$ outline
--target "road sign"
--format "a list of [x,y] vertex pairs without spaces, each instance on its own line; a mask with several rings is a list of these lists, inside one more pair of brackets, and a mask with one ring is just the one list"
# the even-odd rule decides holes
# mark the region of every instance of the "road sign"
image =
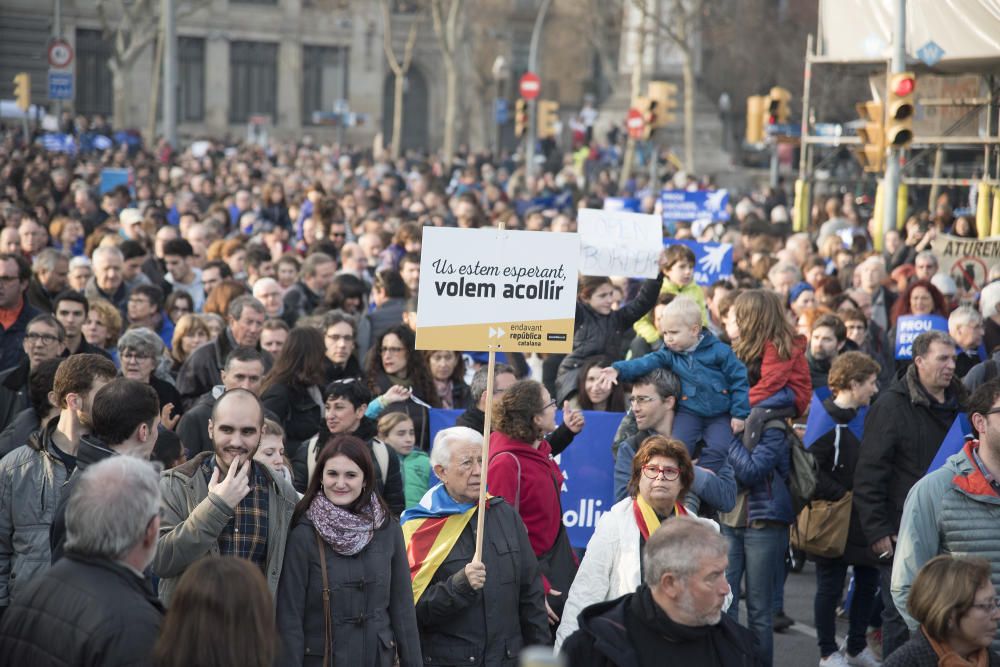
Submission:
[[54,38],[50,43],[48,49],[48,62],[51,67],[57,69],[66,69],[72,64],[74,55],[72,47],[67,41],[61,38]]
[[927,66],[932,67],[938,63],[943,57],[945,53],[944,49],[931,39],[915,53]]
[[628,111],[626,124],[630,138],[639,139],[644,137],[645,123],[642,112],[639,110],[631,107]]
[[48,70],[48,98],[52,101],[59,101],[57,100],[70,101],[73,99],[74,81],[74,76],[72,72],[53,69]]
[[522,97],[529,100],[537,98],[540,93],[540,80],[538,76],[531,72],[526,72],[521,78],[519,84],[519,92]]

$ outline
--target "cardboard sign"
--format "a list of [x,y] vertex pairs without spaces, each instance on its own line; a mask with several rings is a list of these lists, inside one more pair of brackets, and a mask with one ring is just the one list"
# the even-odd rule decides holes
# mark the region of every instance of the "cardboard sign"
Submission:
[[919,335],[932,330],[948,332],[948,323],[946,318],[938,315],[907,315],[898,317],[896,325],[895,354],[895,359],[912,359],[912,343]]
[[568,353],[572,350],[579,260],[579,235],[569,233],[535,232],[488,229],[465,229],[428,227],[424,229],[419,288],[416,340],[417,349],[483,351],[488,350],[505,351]]
[[581,209],[578,215],[578,230],[580,237],[580,272],[586,276],[620,276],[652,278],[659,273],[659,259],[662,249],[662,226],[658,216],[619,211],[615,212],[595,209]]
[[[583,548],[587,546],[599,518],[614,505],[614,460],[611,453],[611,445],[616,431],[623,417],[623,413],[590,411],[584,411],[586,425],[574,439],[572,445],[554,458],[564,475],[561,493],[562,517],[571,543],[574,547]],[[428,412],[431,443],[438,431],[455,425],[455,421],[462,411],[455,410],[432,409]],[[430,487],[438,482],[432,471]],[[561,410],[556,415],[557,424],[562,422]]]
[[984,239],[967,238],[941,234],[937,236],[931,243],[932,250],[939,262],[939,271],[949,274],[953,278],[961,293],[973,293],[981,291],[991,268],[1000,263],[1000,237],[992,237]]

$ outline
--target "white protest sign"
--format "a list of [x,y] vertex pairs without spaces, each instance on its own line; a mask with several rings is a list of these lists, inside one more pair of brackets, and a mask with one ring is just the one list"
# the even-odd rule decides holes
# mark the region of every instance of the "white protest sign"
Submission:
[[571,351],[575,316],[579,250],[578,234],[566,233],[424,227],[423,231],[416,336],[417,349],[480,351],[486,350],[567,353]]
[[659,259],[663,244],[662,221],[658,216],[618,211],[609,211],[593,209],[581,209],[578,214],[578,231],[580,235],[580,272],[587,276],[620,276],[654,278],[659,271]]
[[986,285],[989,271],[1000,262],[1000,237],[991,237],[984,239],[968,238],[939,234],[931,243],[932,250],[939,262],[939,271],[951,275],[962,294],[978,292]]

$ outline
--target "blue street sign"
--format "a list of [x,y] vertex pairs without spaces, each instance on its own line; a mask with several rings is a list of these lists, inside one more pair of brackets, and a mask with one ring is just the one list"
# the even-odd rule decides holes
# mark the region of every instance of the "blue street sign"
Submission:
[[931,39],[915,53],[927,66],[932,67],[942,60],[945,53],[944,49]]
[[772,124],[767,126],[767,135],[770,136],[778,135],[782,136],[797,137],[801,136],[801,125],[789,123],[785,123],[783,124]]
[[495,119],[498,124],[505,124],[509,119],[509,112],[508,101],[502,97],[495,100]]
[[64,100],[68,101],[73,99],[74,77],[72,72],[55,71],[51,70],[48,73],[48,98],[53,101],[60,100]]

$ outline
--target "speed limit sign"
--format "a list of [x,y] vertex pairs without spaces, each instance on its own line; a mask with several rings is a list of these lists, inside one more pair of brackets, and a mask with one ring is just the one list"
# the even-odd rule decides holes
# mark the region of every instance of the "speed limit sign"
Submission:
[[72,63],[74,54],[71,46],[65,39],[57,38],[50,43],[48,50],[48,62],[51,68],[62,69],[68,68]]

